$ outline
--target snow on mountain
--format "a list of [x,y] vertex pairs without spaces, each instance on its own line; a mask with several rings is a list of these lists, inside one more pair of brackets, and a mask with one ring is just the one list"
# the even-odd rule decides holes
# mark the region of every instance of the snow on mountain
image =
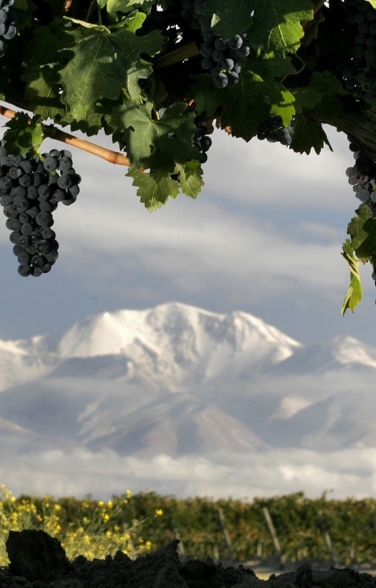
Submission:
[[339,369],[347,368],[352,370],[362,368],[367,368],[376,369],[376,348],[370,345],[367,345],[352,337],[348,336],[338,336],[329,341],[313,345],[306,348],[301,347],[283,362],[277,365],[273,369],[274,373],[284,374],[291,373],[313,373],[326,372]]
[[151,459],[162,454],[175,459],[189,455],[213,456],[215,452],[229,452],[234,455],[257,455],[281,449],[324,452],[359,447],[376,447],[376,428],[371,417],[375,413],[374,372],[376,365],[376,349],[349,337],[342,337],[307,348],[260,319],[244,312],[219,314],[177,303],[169,303],[141,311],[127,310],[101,314],[76,323],[54,344],[45,335],[22,341],[0,341],[1,383],[3,387],[0,397],[0,455],[34,455],[41,451],[60,452],[64,455],[72,451],[93,455],[106,451],[122,456],[138,459]]
[[60,340],[59,353],[61,358],[84,358],[111,355],[121,355],[127,358],[127,370],[130,375],[139,376],[142,380],[179,390],[185,385],[189,387],[195,382],[202,382],[223,374],[232,377],[282,361],[292,355],[302,345],[258,318],[242,312],[219,314],[178,303],[169,303],[141,311],[124,310],[91,317],[74,325]]

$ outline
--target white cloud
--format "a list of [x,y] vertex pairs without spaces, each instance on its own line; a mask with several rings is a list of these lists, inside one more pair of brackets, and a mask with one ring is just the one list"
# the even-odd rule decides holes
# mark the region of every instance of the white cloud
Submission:
[[[150,215],[140,203],[129,178],[125,178],[126,168],[111,165],[101,160],[93,162],[91,155],[75,153],[76,166],[83,176],[82,190],[76,205],[56,211],[56,228],[61,246],[59,263],[89,283],[96,279],[100,288],[123,289],[123,276],[128,274],[130,287],[136,289],[141,297],[148,297],[146,282],[154,289],[157,280],[165,285],[166,295],[173,290],[175,298],[188,293],[196,295],[218,283],[233,304],[239,297],[233,290],[245,292],[248,303],[271,299],[304,288],[325,291],[345,288],[348,272],[340,254],[343,232],[337,227],[311,222],[309,212],[304,219],[296,218],[294,231],[287,230],[285,221],[274,217],[280,207],[290,211],[290,221],[294,223],[295,208],[311,207],[324,210],[344,209],[344,190],[349,196],[349,209],[353,210],[356,204],[344,173],[343,141],[335,139],[341,148],[336,155],[327,150],[319,157],[294,154],[281,146],[253,140],[249,145],[217,131],[206,168],[206,186],[196,202],[183,196]],[[254,209],[261,206],[256,216]]]
[[141,491],[152,490],[158,493],[185,497],[198,495],[219,498],[229,497],[247,499],[263,496],[279,495],[303,491],[310,498],[317,498],[325,491],[330,491],[330,497],[342,499],[350,495],[359,498],[373,495],[376,490],[376,449],[359,448],[334,452],[317,453],[305,450],[276,450],[255,454],[244,455],[222,452],[207,457],[189,456],[174,458],[164,455],[158,455],[149,460],[130,457],[122,457],[110,450],[92,453],[84,449],[65,454],[58,450],[30,456],[11,456],[2,458],[0,469],[0,479],[16,496],[22,493],[28,493],[36,495],[51,494],[57,497],[72,495],[79,498],[91,493],[96,499],[108,499],[114,494],[123,494],[128,489],[135,493]]
[[[49,276],[40,278],[48,289],[48,298],[57,300],[63,296],[62,281],[67,284],[69,299],[82,299],[88,291],[97,311],[105,310],[109,298],[111,306],[150,305],[167,300],[176,299],[210,308],[237,308],[250,310],[256,304],[261,315],[284,298],[284,314],[290,313],[292,330],[299,321],[299,330],[303,314],[317,301],[331,302],[336,311],[341,305],[348,282],[349,271],[340,255],[342,241],[346,235],[346,225],[357,205],[344,173],[350,156],[344,137],[331,130],[330,139],[337,151],[333,154],[327,149],[319,156],[296,155],[283,147],[254,140],[249,145],[217,131],[205,170],[205,187],[196,202],[182,195],[151,215],[140,203],[130,179],[125,177],[127,169],[73,149],[76,170],[82,175],[81,193],[76,204],[70,207],[60,206],[55,215],[55,228],[60,245],[60,258]],[[9,275],[16,274],[11,285],[22,298],[16,262],[12,255],[8,232],[4,226],[0,233],[2,249],[9,257]],[[35,291],[39,297],[39,284],[31,286],[30,282],[24,286],[24,307]],[[72,303],[60,315],[72,316]],[[43,317],[39,331],[50,329]],[[54,143],[50,141],[45,144],[46,150]],[[112,148],[108,137],[103,141]],[[67,328],[72,320],[66,318]]]
[[210,151],[204,178],[207,190],[223,199],[227,198],[246,205],[269,206],[279,209],[291,206],[342,210],[354,208],[355,198],[345,176],[345,169],[351,164],[352,158],[345,135],[337,133],[334,129],[326,128],[334,151],[333,153],[326,147],[319,156],[313,152],[308,156],[304,154],[297,154],[278,144],[271,144],[266,141],[253,140],[249,143],[228,136],[223,132],[217,132],[214,137],[213,145]]

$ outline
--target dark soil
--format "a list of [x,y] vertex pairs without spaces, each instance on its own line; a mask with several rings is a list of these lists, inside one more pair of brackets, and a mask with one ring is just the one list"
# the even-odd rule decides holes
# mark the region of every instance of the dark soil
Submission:
[[10,532],[6,545],[10,563],[8,567],[0,568],[0,588],[169,588],[376,588],[376,578],[368,573],[362,573],[349,568],[340,569],[332,568],[315,570],[309,563],[300,564],[294,571],[271,575],[268,580],[259,579],[251,569],[240,565],[239,567],[225,566],[212,560],[189,560],[182,562],[179,557],[177,548],[178,540],[174,541],[151,554],[132,560],[119,550],[114,557],[108,555],[104,560],[96,559],[90,561],[81,555],[72,561],[68,560],[62,547],[58,540],[41,531],[26,530],[21,532]]

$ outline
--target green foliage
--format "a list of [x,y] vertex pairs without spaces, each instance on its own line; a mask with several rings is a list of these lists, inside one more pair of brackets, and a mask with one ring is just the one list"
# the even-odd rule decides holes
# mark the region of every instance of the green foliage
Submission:
[[308,499],[303,492],[267,498],[255,498],[252,502],[230,498],[217,500],[201,497],[181,499],[171,496],[161,496],[154,492],[140,493],[132,496],[129,491],[106,502],[86,498],[81,501],[69,496],[64,498],[21,496],[17,499],[2,485],[3,498],[0,502],[0,565],[7,565],[7,560],[4,545],[9,530],[21,530],[25,528],[42,529],[59,539],[71,559],[81,554],[90,559],[112,555],[119,549],[134,557],[165,545],[173,539],[175,531],[179,532],[187,556],[193,558],[216,557],[217,552],[222,559],[228,557],[228,549],[219,520],[218,509],[222,509],[227,530],[231,539],[234,559],[238,561],[260,558],[264,559],[274,555],[274,547],[262,511],[265,506],[269,511],[286,561],[295,561],[304,557],[316,560],[329,560],[324,533],[330,534],[335,559],[345,565],[355,563],[370,562],[374,560],[374,528],[376,513],[376,500],[371,498],[360,500],[349,498],[345,500],[328,500],[325,493],[318,499]]
[[359,261],[354,254],[350,239],[346,241],[343,246],[343,251],[342,255],[349,265],[350,273],[350,284],[343,303],[341,311],[344,316],[347,309],[353,311],[362,298],[363,293],[360,276],[359,267],[360,262]]
[[277,0],[240,0],[231,3],[226,0],[208,0],[205,7],[205,13],[211,16],[215,31],[227,41],[235,35],[249,29],[249,38],[252,44],[256,48],[263,44],[268,50],[275,50],[292,53],[298,49],[303,35],[302,22],[312,19],[312,5],[309,0],[285,0],[281,2]]
[[[324,4],[306,0],[207,0],[204,7],[213,31],[227,41],[240,34],[247,34],[251,53],[242,59],[239,83],[219,89],[214,85],[211,73],[202,68],[200,50],[204,37],[184,19],[182,0],[86,0],[64,4],[49,0],[29,2],[16,0],[13,7],[17,15],[18,36],[7,44],[0,72],[0,96],[17,110],[32,113],[31,117],[21,113],[8,127],[7,142],[11,152],[25,154],[28,149],[37,151],[45,135],[59,137],[48,124],[62,126],[73,132],[79,131],[91,137],[103,130],[127,157],[130,164],[128,172],[141,203],[151,212],[182,193],[196,199],[203,185],[203,168],[206,158],[194,141],[196,127],[204,125],[209,135],[215,127],[247,142],[257,136],[260,125],[271,115],[281,116],[285,127],[291,125],[293,139],[290,148],[300,154],[319,153],[326,146],[330,146],[323,124],[329,124],[341,130],[352,127],[362,145],[362,124],[352,125],[353,114],[365,117],[376,110],[376,101],[371,104],[352,92],[342,72],[352,59],[351,49],[356,29],[346,21],[343,2],[332,0]],[[357,261],[374,263],[376,232],[373,218],[365,218],[363,209],[349,225],[350,245],[346,243],[343,254],[350,267],[351,281],[342,310],[353,309],[361,298],[361,287]],[[375,9],[375,0],[368,0]]]
[[[4,566],[9,564],[5,544],[10,530],[19,531],[26,529],[43,530],[59,540],[62,544],[68,558],[72,560],[79,555],[83,555],[89,559],[99,558],[104,559],[106,555],[114,555],[119,549],[133,558],[149,552],[152,546],[150,541],[144,541],[140,534],[144,522],[134,518],[126,524],[122,514],[132,500],[130,492],[116,502],[110,501],[76,500],[69,497],[57,501],[48,495],[42,497],[22,496],[17,499],[5,485],[1,483],[0,490],[0,565]],[[151,516],[152,520],[159,516],[159,512],[154,512]]]
[[15,117],[6,124],[7,130],[4,134],[4,139],[7,143],[7,148],[10,153],[23,155],[29,152],[38,152],[44,138],[42,126],[39,122],[39,117],[37,114],[31,121],[28,114],[22,112],[18,112]]

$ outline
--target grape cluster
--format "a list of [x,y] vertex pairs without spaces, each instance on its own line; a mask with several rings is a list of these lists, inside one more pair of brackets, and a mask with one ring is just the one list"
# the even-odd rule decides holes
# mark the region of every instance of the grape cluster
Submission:
[[7,153],[6,145],[2,143],[0,147],[0,202],[3,207],[3,212],[7,218],[6,225],[10,232],[10,241],[14,244],[13,251],[17,257],[19,264],[18,271],[20,275],[25,277],[31,275],[36,277],[49,271],[58,258],[58,244],[55,233],[51,228],[54,222],[52,213],[56,210],[59,202],[69,205],[76,201],[79,190],[80,176],[75,173],[72,162],[72,154],[68,151],[51,150],[40,158],[29,154],[16,156]]
[[203,163],[207,161],[207,152],[210,148],[212,144],[212,139],[208,135],[208,129],[203,125],[198,124],[194,132],[193,145],[199,149],[202,153],[201,160]]
[[351,167],[347,168],[346,173],[349,184],[353,186],[353,190],[356,196],[363,204],[367,204],[374,211],[376,204],[376,163],[369,158],[361,149],[356,142],[350,138],[350,149],[353,153],[355,164]]
[[183,11],[182,12],[182,17],[189,22],[192,29],[200,32],[202,39],[200,50],[202,58],[201,65],[202,69],[211,73],[215,87],[220,88],[224,88],[229,84],[238,84],[241,70],[241,61],[250,54],[250,48],[246,33],[235,36],[225,43],[211,28],[211,18],[203,14],[203,9],[205,4],[205,0],[182,0]]
[[356,33],[354,37],[355,42],[351,49],[351,61],[347,64],[343,74],[344,85],[355,97],[363,100],[367,103],[372,103],[376,98],[376,11],[367,0],[346,0],[344,4],[346,12],[346,18],[348,22],[356,27]]
[[287,146],[291,144],[292,139],[291,134],[291,126],[287,127],[284,127],[282,118],[279,116],[270,116],[267,120],[262,123],[258,125],[257,132],[257,138],[261,140],[267,139],[267,141],[275,143],[275,142],[279,142],[283,145]]
[[16,16],[14,12],[10,8],[13,4],[15,0],[0,0],[0,57],[4,56],[7,42],[15,37],[17,33],[17,30],[15,26]]

